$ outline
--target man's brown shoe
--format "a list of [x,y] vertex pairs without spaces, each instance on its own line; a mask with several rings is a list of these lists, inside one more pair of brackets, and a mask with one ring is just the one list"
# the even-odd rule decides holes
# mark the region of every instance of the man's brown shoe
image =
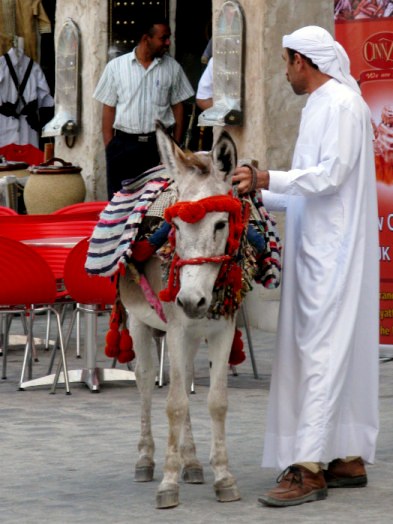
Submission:
[[329,463],[328,469],[324,471],[325,480],[329,488],[350,487],[363,487],[367,485],[367,475],[363,460],[359,456],[359,458],[346,462],[340,459],[336,459]]
[[314,473],[300,465],[292,465],[283,472],[277,479],[278,486],[274,488],[258,499],[258,501],[268,506],[283,507],[297,505],[307,502],[322,500],[327,497],[328,492],[323,472]]

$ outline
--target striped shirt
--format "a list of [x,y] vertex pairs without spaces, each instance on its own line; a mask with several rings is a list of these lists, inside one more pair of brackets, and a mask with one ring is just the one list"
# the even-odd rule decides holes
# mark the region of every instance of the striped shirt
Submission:
[[139,63],[134,50],[110,61],[106,66],[93,95],[95,99],[109,106],[116,107],[116,114],[113,128],[132,134],[149,133],[155,131],[155,120],[160,120],[166,128],[173,125],[175,121],[171,106],[190,98],[194,93],[193,89],[179,63],[167,54],[160,58],[155,58],[147,70]]

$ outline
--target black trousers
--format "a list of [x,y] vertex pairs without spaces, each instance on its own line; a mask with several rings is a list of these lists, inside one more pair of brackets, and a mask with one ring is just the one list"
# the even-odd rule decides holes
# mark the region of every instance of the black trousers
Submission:
[[110,200],[115,192],[119,191],[122,187],[122,181],[133,179],[145,171],[160,164],[160,158],[156,141],[155,134],[147,135],[129,135],[117,132],[106,148],[106,162],[108,199]]

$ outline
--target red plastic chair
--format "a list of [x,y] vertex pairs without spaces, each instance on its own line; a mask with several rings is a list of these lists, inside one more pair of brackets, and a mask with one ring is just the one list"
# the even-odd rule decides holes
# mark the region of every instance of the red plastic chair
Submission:
[[65,261],[71,247],[81,239],[91,235],[96,224],[96,220],[91,220],[80,219],[80,215],[59,215],[56,220],[54,217],[48,220],[47,215],[41,216],[37,215],[31,216],[20,215],[16,216],[0,216],[0,236],[11,238],[22,241],[27,244],[40,253],[48,262],[55,274],[56,278],[62,278]]
[[31,165],[38,165],[44,161],[44,152],[34,146],[30,144],[21,145],[12,143],[4,146],[0,147],[0,155],[3,155],[7,161],[18,161],[27,163]]
[[[67,227],[60,224],[79,222],[90,223],[90,227],[94,227],[97,221],[97,220],[90,211],[85,213],[65,214],[54,215],[56,214],[37,214],[33,215],[13,214],[9,214],[0,215],[0,225],[4,224],[4,227],[21,227],[23,224],[25,228],[29,225],[36,227],[36,224],[44,224],[43,227],[50,228],[52,227],[53,231],[49,236],[59,236],[59,234],[56,235],[56,228],[61,227]],[[70,228],[77,227],[70,224]]]
[[73,298],[78,302],[83,304],[112,305],[116,297],[116,287],[114,282],[108,277],[92,276],[87,273],[85,269],[85,265],[88,247],[88,239],[84,238],[71,250],[66,261],[64,272],[64,280],[68,291]]
[[58,279],[62,279],[65,261],[71,247],[82,238],[90,236],[97,222],[97,221],[90,216],[85,214],[77,214],[73,215],[34,215],[0,216],[0,236],[8,237],[23,241],[39,252],[47,261]]
[[0,216],[18,216],[18,212],[13,209],[5,206],[0,206]]
[[89,201],[91,202],[86,202],[74,204],[64,207],[53,212],[52,214],[57,215],[73,215],[76,213],[91,214],[92,218],[98,220],[99,216],[102,211],[107,205],[109,201]]
[[[63,284],[64,268],[67,257],[72,247],[82,238],[90,236],[97,222],[89,216],[87,220],[85,214],[63,215],[48,215],[34,215],[0,216],[0,236],[11,238],[22,241],[28,244],[46,260],[55,276],[58,284],[58,291],[63,294],[57,298],[64,298],[67,294]],[[49,311],[46,338],[46,348],[49,349],[50,317]],[[66,314],[63,307],[62,317]]]
[[[70,323],[65,343],[66,349],[75,320],[79,321],[79,316],[81,312],[95,316],[99,313],[106,311],[110,312],[111,308],[107,310],[107,306],[113,306],[116,296],[116,285],[109,277],[91,276],[86,272],[85,268],[88,246],[88,237],[82,240],[72,249],[67,258],[64,270],[64,279],[65,285],[70,296],[77,304]],[[91,369],[95,367],[95,359],[88,355],[86,360],[90,359]],[[57,370],[56,377],[60,374],[61,364],[60,362]],[[78,328],[77,339],[79,345],[79,330]],[[54,387],[55,388],[57,380],[55,378]]]
[[[70,394],[67,366],[61,326],[60,315],[54,307],[57,297],[56,280],[47,262],[30,247],[14,239],[0,237],[0,314],[12,314],[17,313],[24,314],[28,320],[27,340],[19,386],[20,390],[35,384],[25,380],[26,368],[29,363],[29,378],[31,378],[31,368],[33,345],[33,318],[35,312],[50,311],[56,316],[61,355],[61,360],[64,371],[66,389],[66,393]],[[7,353],[8,332],[6,332],[4,338],[3,377],[6,378]]]

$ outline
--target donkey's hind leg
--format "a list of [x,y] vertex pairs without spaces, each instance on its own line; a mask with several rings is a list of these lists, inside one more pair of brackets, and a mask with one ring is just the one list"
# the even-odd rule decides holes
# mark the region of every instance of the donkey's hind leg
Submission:
[[140,439],[138,445],[139,457],[135,467],[135,481],[140,482],[152,481],[154,476],[154,455],[155,447],[151,427],[151,411],[153,390],[155,385],[156,371],[156,361],[153,357],[152,340],[151,328],[136,320],[131,319],[130,328],[134,344],[134,348],[136,355],[136,364],[135,371],[137,386],[140,394],[141,414],[141,430]]

